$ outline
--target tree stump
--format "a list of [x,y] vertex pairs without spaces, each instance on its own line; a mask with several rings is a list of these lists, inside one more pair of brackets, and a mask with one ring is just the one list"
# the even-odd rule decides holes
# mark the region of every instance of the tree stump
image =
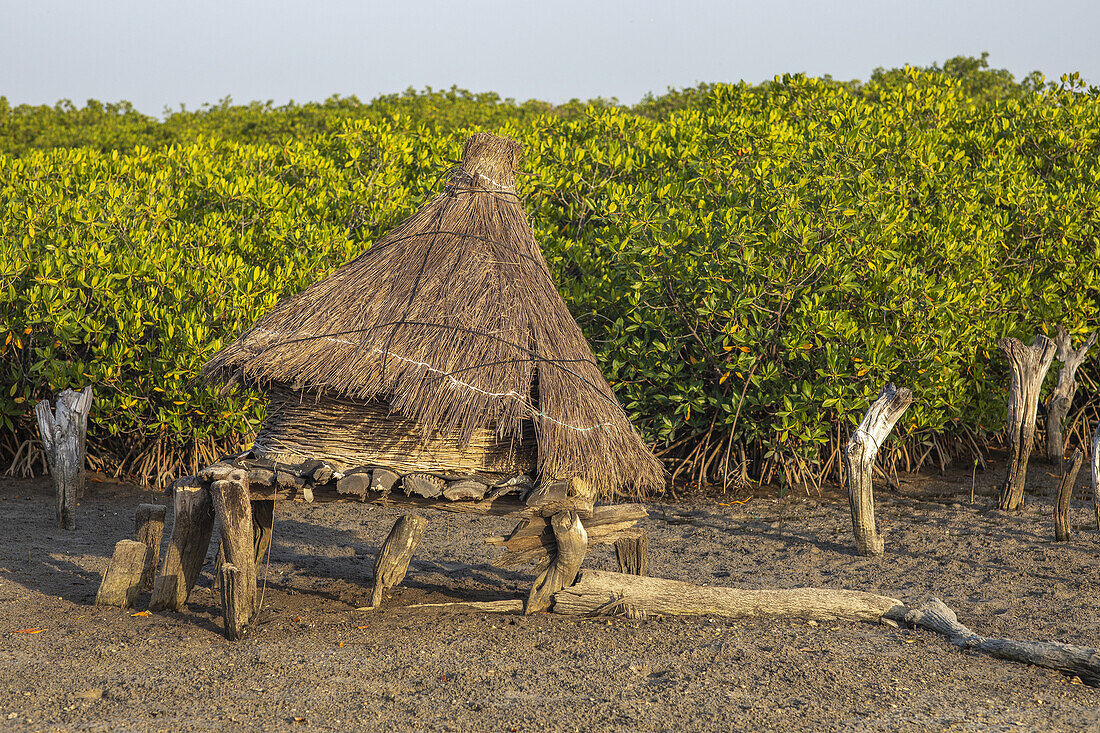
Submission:
[[141,590],[145,591],[153,589],[159,560],[167,507],[163,505],[151,504],[140,504],[135,514],[135,540],[144,543],[150,550],[142,577]]
[[554,515],[551,519],[551,525],[557,544],[557,553],[547,569],[538,576],[528,597],[524,611],[527,615],[548,610],[555,593],[574,582],[587,551],[588,536],[576,511],[565,511]]
[[88,418],[93,398],[93,390],[90,386],[81,392],[67,389],[60,393],[57,399],[56,411],[51,410],[49,400],[42,400],[35,405],[35,412],[42,442],[46,452],[57,499],[57,513],[58,527],[73,531],[76,527],[75,515],[77,500],[83,496],[85,483],[85,442]]
[[648,537],[645,529],[635,529],[624,533],[623,537],[615,541],[614,545],[620,573],[642,576],[648,575]]
[[1071,407],[1077,386],[1075,377],[1077,369],[1086,358],[1086,353],[1096,340],[1096,331],[1090,334],[1081,348],[1075,351],[1072,348],[1072,339],[1060,324],[1055,338],[1056,350],[1056,358],[1064,364],[1059,373],[1056,387],[1048,398],[1046,413],[1046,451],[1049,462],[1064,469],[1063,423]]
[[252,616],[252,612],[248,582],[244,573],[231,563],[226,563],[220,569],[219,576],[225,635],[229,640],[237,640],[241,637]]
[[399,584],[405,577],[411,558],[427,527],[427,521],[421,514],[411,513],[401,517],[396,521],[381,548],[375,562],[373,584],[369,607],[376,608],[380,605],[385,591]]
[[905,388],[896,388],[892,382],[884,387],[853,434],[846,447],[845,456],[848,478],[851,515],[858,554],[864,556],[882,555],[885,544],[877,531],[874,508],[872,473],[876,457],[882,444],[898,420],[912,402],[912,392]]
[[1055,522],[1055,535],[1056,541],[1069,541],[1071,532],[1071,525],[1069,519],[1069,511],[1073,486],[1082,462],[1082,454],[1080,449],[1076,449],[1071,459],[1067,461],[1060,467],[1061,477],[1054,514]]
[[204,483],[192,476],[174,481],[173,514],[173,529],[160,572],[155,581],[149,610],[182,610],[204,564],[214,524],[214,513],[211,493]]
[[128,608],[134,606],[140,591],[142,578],[150,551],[145,543],[133,540],[122,540],[116,544],[113,556],[105,572],[95,600],[95,605]]
[[[233,565],[239,574],[234,578],[237,585],[233,590],[233,602],[245,610],[243,623],[234,616],[234,624],[240,624],[231,631],[227,626],[227,633],[238,633],[250,621],[256,610],[257,590],[257,579],[252,512],[248,489],[248,480],[246,471],[238,469],[229,472],[225,479],[214,481],[211,485],[215,513],[221,528],[221,546],[225,555],[225,565]],[[219,575],[224,581],[224,572]]]
[[1007,432],[1010,443],[1010,453],[1005,481],[1003,485],[998,505],[1001,510],[1015,511],[1023,505],[1027,466],[1034,444],[1035,421],[1042,383],[1057,350],[1053,341],[1038,333],[1031,348],[1014,338],[1003,338],[997,344],[1009,360],[1010,380],[1007,413]]

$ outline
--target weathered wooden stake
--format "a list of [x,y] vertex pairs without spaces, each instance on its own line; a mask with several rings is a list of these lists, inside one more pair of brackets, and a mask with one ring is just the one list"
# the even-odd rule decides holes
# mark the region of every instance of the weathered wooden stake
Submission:
[[255,550],[255,559],[257,563],[261,563],[270,548],[273,532],[275,500],[257,500],[251,502],[252,506],[253,530],[253,542]]
[[204,564],[214,524],[214,513],[211,493],[204,483],[194,477],[187,477],[174,482],[173,515],[173,530],[159,574],[155,581],[149,608],[153,610],[182,610]]
[[1092,439],[1091,472],[1091,478],[1094,502],[1094,508],[1097,530],[1100,531],[1100,422],[1099,420]]
[[225,635],[229,640],[237,640],[241,637],[252,616],[252,610],[248,582],[244,573],[231,563],[226,563],[221,566],[219,575]]
[[385,591],[399,584],[404,578],[413,554],[427,527],[427,519],[418,513],[410,513],[401,517],[396,521],[381,548],[375,562],[373,584],[369,607],[376,608],[381,604]]
[[648,569],[648,537],[645,529],[635,529],[627,532],[614,543],[618,565],[621,573],[643,576],[647,575]]
[[1069,511],[1071,500],[1072,490],[1081,465],[1083,456],[1080,449],[1076,449],[1071,458],[1060,467],[1061,477],[1054,514],[1055,524],[1055,535],[1056,541],[1069,541],[1071,533],[1071,525],[1069,521]]
[[35,411],[43,445],[45,449],[56,493],[58,526],[73,531],[76,527],[75,515],[77,500],[83,496],[85,481],[84,465],[87,422],[93,399],[93,390],[91,385],[79,393],[67,388],[57,398],[56,412],[52,411],[48,399],[36,403]]
[[998,504],[998,509],[1012,511],[1019,509],[1023,504],[1027,465],[1034,443],[1035,421],[1042,383],[1057,350],[1055,343],[1041,334],[1037,334],[1032,346],[1028,347],[1015,338],[1003,338],[997,344],[1009,360],[1010,380],[1007,411],[1007,433],[1010,444],[1010,455],[1005,479]]
[[879,396],[870,407],[862,421],[853,433],[845,449],[851,515],[858,554],[864,556],[881,555],[884,550],[884,543],[877,531],[874,508],[872,473],[876,457],[882,444],[898,420],[912,402],[912,392],[906,388],[896,388],[892,382],[884,386]]
[[1056,387],[1049,397],[1047,403],[1046,428],[1046,449],[1048,461],[1060,468],[1064,467],[1063,423],[1071,407],[1077,386],[1075,376],[1077,369],[1085,359],[1087,351],[1096,342],[1097,332],[1091,333],[1079,350],[1073,351],[1072,340],[1060,324],[1055,339],[1056,349],[1056,358],[1064,364],[1059,373]]
[[[227,627],[227,634],[239,634],[244,624],[249,623],[256,610],[257,592],[257,578],[252,514],[248,488],[248,476],[246,471],[237,469],[229,472],[225,479],[212,481],[211,488],[215,512],[221,528],[221,545],[225,555],[226,565],[233,565],[240,575],[235,577],[236,588],[232,589],[234,606],[245,609],[240,616],[234,609],[234,628]],[[228,615],[230,609],[223,607]],[[223,572],[220,576],[223,581],[225,577]]]
[[156,576],[165,521],[167,507],[163,505],[151,504],[140,504],[135,514],[135,540],[144,543],[150,550],[142,577],[141,590],[152,590]]
[[138,597],[149,548],[144,543],[133,540],[122,540],[116,544],[113,556],[105,572],[95,600],[95,605],[127,608],[133,606]]
[[557,552],[549,566],[536,580],[530,592],[524,610],[525,614],[537,613],[549,609],[555,593],[572,584],[576,577],[587,551],[588,536],[576,511],[565,511],[554,515],[551,519],[551,526],[557,542]]

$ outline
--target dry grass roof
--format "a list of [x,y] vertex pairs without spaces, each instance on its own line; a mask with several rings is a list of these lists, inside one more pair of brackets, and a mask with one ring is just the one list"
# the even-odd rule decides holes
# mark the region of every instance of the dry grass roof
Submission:
[[445,190],[365,252],[316,284],[282,301],[238,339],[213,357],[204,367],[204,374],[223,384],[240,383],[262,386],[278,381],[299,390],[329,391],[358,400],[385,399],[399,412],[464,444],[478,428],[493,428],[501,440],[520,440],[525,419],[534,422],[542,480],[580,476],[602,495],[642,492],[663,485],[663,468],[632,427],[599,368],[584,337],[556,289],[515,190],[515,171],[523,150],[515,141],[480,132],[466,141],[462,163],[453,170]]

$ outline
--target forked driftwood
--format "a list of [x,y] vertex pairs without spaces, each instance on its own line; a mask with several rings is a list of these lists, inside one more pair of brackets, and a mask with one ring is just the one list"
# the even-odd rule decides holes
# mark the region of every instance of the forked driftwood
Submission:
[[1005,481],[998,504],[998,509],[1014,511],[1023,506],[1027,465],[1034,443],[1035,422],[1041,386],[1057,350],[1055,343],[1041,334],[1037,334],[1032,346],[1028,347],[1015,338],[1002,338],[997,345],[1006,354],[1010,368],[1010,379],[1007,412],[1007,433],[1010,444],[1010,453]]
[[1057,349],[1056,359],[1064,363],[1059,373],[1056,387],[1048,398],[1046,410],[1046,449],[1048,461],[1057,466],[1063,467],[1064,449],[1063,424],[1072,404],[1077,385],[1075,377],[1077,369],[1085,359],[1087,352],[1096,340],[1097,332],[1091,333],[1081,347],[1075,351],[1072,347],[1072,339],[1060,324],[1055,339]]
[[73,531],[76,527],[75,515],[77,500],[83,496],[85,483],[85,441],[88,417],[93,399],[93,390],[90,385],[80,393],[67,388],[58,395],[56,409],[52,411],[48,400],[41,400],[34,407],[42,442],[46,452],[57,499],[57,514],[58,526]]
[[182,610],[204,564],[214,525],[214,511],[210,490],[195,477],[187,477],[176,481],[173,485],[173,529],[160,571],[155,581],[149,610]]
[[577,513],[573,511],[565,511],[554,515],[551,519],[551,524],[557,543],[557,552],[548,568],[539,575],[530,592],[524,610],[525,614],[537,613],[548,609],[552,602],[553,595],[563,588],[571,585],[575,579],[586,554],[588,545],[588,535]]
[[414,552],[427,529],[427,519],[420,514],[410,513],[401,517],[396,521],[381,548],[375,562],[373,584],[369,608],[376,608],[380,605],[385,591],[399,584],[404,578]]
[[[535,566],[536,573],[548,568],[557,553],[557,540],[548,518],[532,517],[521,522],[506,537],[490,537],[485,540],[487,544],[502,546],[508,551],[494,559],[494,565],[507,568],[528,564]],[[642,504],[618,504],[614,505],[602,505],[594,507],[590,517],[582,520],[587,536],[589,546],[615,543],[626,536],[634,536],[636,523],[649,515]]]
[[877,531],[874,509],[872,474],[876,457],[882,444],[898,420],[912,402],[912,392],[905,388],[898,388],[891,382],[883,387],[879,396],[870,407],[846,446],[845,455],[849,487],[849,497],[853,527],[858,555],[866,556],[881,555],[884,549],[884,543]]
[[1071,525],[1069,519],[1069,511],[1073,487],[1077,477],[1082,461],[1082,452],[1077,448],[1070,459],[1064,461],[1060,468],[1061,476],[1054,513],[1055,527],[1055,541],[1069,541],[1071,533]]
[[857,620],[892,624],[905,623],[942,634],[955,646],[982,652],[996,657],[1057,670],[1078,676],[1087,684],[1100,684],[1100,650],[1055,642],[1032,642],[980,636],[959,623],[956,614],[935,597],[918,609],[910,609],[896,599],[865,592],[816,588],[769,590],[746,590],[724,587],[702,587],[686,582],[593,570],[581,571],[575,584],[555,593],[552,612],[574,616],[622,615],[635,618],[653,615],[712,615],[730,618],[781,618],[819,620]]

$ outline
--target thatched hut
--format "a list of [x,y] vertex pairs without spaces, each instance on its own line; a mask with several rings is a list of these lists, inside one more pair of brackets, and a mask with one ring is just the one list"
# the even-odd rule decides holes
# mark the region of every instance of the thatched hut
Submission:
[[224,385],[238,383],[266,390],[270,400],[269,414],[252,449],[257,457],[295,464],[322,459],[339,472],[382,467],[400,474],[420,472],[452,479],[472,477],[492,485],[529,473],[540,483],[577,479],[589,490],[584,502],[618,493],[637,494],[663,484],[663,468],[632,427],[599,368],[582,333],[559,294],[524,213],[514,177],[523,148],[511,140],[480,132],[470,138],[443,191],[359,257],[301,292],[280,302],[250,329],[206,363],[204,375]]

